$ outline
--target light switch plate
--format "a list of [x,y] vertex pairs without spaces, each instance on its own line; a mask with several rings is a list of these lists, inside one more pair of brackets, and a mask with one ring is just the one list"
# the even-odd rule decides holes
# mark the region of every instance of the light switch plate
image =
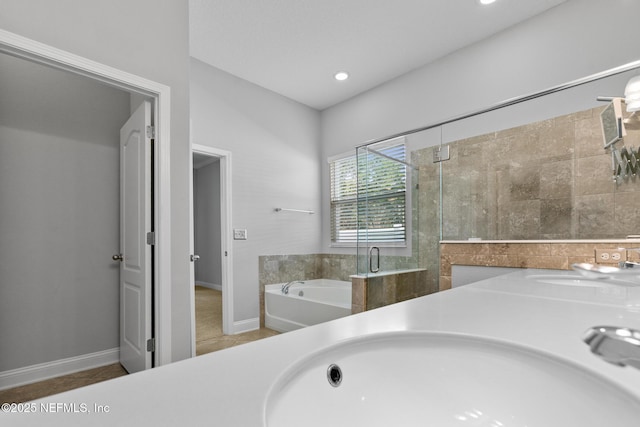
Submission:
[[233,233],[234,240],[247,240],[247,229],[235,229],[234,228]]

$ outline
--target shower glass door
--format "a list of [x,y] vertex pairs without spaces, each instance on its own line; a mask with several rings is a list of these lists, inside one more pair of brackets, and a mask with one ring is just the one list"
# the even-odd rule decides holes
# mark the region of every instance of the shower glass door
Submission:
[[419,170],[407,161],[407,147],[404,138],[398,138],[357,148],[357,275],[364,276],[379,273],[417,268],[419,258],[418,247],[419,201],[417,187]]

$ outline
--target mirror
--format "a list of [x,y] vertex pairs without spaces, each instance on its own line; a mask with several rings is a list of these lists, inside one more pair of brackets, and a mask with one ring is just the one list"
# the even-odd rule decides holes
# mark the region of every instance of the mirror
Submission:
[[621,104],[622,102],[620,98],[614,98],[604,109],[600,115],[603,134],[604,149],[609,147],[624,137],[626,133],[623,122],[622,109]]
[[[622,179],[614,180],[611,149],[603,148],[603,118],[607,127],[607,142],[617,140],[616,148],[620,150],[640,145],[640,128],[634,115],[625,112],[619,97],[610,105],[597,99],[602,94],[622,94],[626,84],[637,72],[640,62],[633,67],[592,81],[535,96],[527,96],[525,101],[454,119],[407,136],[412,152],[412,162],[420,168],[420,196],[422,216],[419,234],[423,245],[436,247],[439,240],[545,240],[618,239],[637,234],[640,227],[636,194],[640,194],[640,179],[629,173]],[[433,163],[433,145],[447,145],[450,150],[450,160]],[[420,249],[422,260],[438,259],[434,251]]]

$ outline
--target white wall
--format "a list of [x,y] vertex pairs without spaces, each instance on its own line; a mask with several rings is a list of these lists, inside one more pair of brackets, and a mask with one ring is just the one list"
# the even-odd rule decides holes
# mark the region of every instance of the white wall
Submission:
[[[321,202],[319,130],[319,112],[198,61],[191,59],[191,91],[192,143],[226,150],[232,152],[232,227],[248,229],[248,240],[233,241],[234,312],[235,322],[259,318],[259,302],[258,259],[259,255],[304,254],[318,253],[320,246],[320,210]],[[314,210],[316,215],[273,211],[277,207]]]
[[119,265],[110,259],[119,249],[119,130],[129,116],[129,94],[80,77],[5,55],[0,55],[0,183],[0,337],[0,372],[116,348],[119,344]]
[[[507,99],[541,90],[639,59],[640,55],[636,45],[637,18],[640,14],[640,2],[625,0],[571,0],[524,23],[441,59],[322,112],[322,158],[347,151],[367,141],[435,123],[500,102]],[[565,113],[563,106],[571,104],[572,100],[560,97],[547,102],[539,102],[526,110],[526,122],[543,119],[546,114]],[[410,138],[418,147],[440,144],[440,129],[435,129]],[[330,250],[328,202],[323,202],[323,250]],[[506,128],[521,124],[523,114],[513,113],[491,119],[502,124]],[[444,130],[445,141],[468,133],[458,125]],[[322,164],[323,201],[329,200],[328,167]]]
[[196,283],[221,286],[222,282],[221,265],[221,229],[220,176],[220,163],[217,159],[216,162],[194,169],[194,247],[195,253],[201,257],[194,265]]
[[189,181],[191,174],[189,159],[189,91],[188,2],[169,0],[97,0],[93,1],[79,0],[0,0],[0,28],[165,85],[171,88],[171,156],[172,296],[171,300],[172,348],[172,360],[178,360],[189,357],[191,352],[190,331],[191,323],[189,277]]

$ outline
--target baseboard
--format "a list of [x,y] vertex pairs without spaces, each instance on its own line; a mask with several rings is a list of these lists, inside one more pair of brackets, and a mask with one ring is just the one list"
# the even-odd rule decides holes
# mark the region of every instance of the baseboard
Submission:
[[237,334],[260,329],[260,318],[254,318],[236,322],[233,323],[233,329],[232,334]]
[[68,358],[40,364],[29,366],[8,371],[0,372],[0,390],[3,390],[48,379],[81,371],[120,362],[119,361],[119,347],[107,350]]
[[196,281],[196,285],[220,291],[222,291],[222,285],[218,284],[214,284],[206,282],[200,281]]

